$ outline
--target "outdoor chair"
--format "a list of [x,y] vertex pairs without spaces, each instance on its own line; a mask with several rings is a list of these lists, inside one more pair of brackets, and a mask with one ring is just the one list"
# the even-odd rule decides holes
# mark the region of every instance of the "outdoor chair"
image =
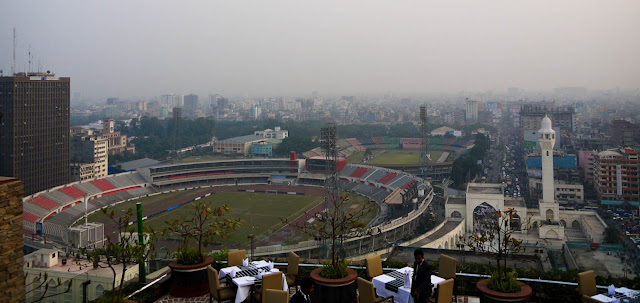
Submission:
[[381,259],[379,255],[374,255],[376,256],[370,257],[365,259],[365,264],[368,278],[371,280],[375,277],[383,274],[382,263]]
[[214,298],[218,302],[228,301],[226,300],[235,301],[236,291],[232,285],[221,286],[219,279],[217,270],[210,266],[208,266],[207,271],[209,283],[210,293],[210,298],[209,302],[212,303]]
[[228,263],[227,266],[229,267],[233,266],[242,265],[242,261],[246,258],[246,250],[236,250],[238,251],[228,252],[228,255],[227,259]]
[[385,298],[381,297],[376,297],[375,289],[374,288],[373,283],[362,278],[358,276],[357,283],[358,290],[359,296],[359,303],[370,303],[389,302],[394,303],[394,297],[390,296]]
[[260,291],[253,294],[253,302],[257,302],[266,303],[266,290],[272,289],[277,290],[282,290],[282,272],[273,272],[275,273],[265,274],[262,277],[262,287]]
[[456,283],[456,267],[457,261],[455,258],[448,256],[441,253],[439,263],[439,269],[438,276],[445,279],[454,279],[454,295],[457,302],[457,295],[455,295]]
[[265,303],[287,303],[289,298],[288,293],[288,292],[283,290],[267,289],[265,295],[265,299],[266,297]]
[[453,299],[453,293],[454,281],[453,279],[449,279],[445,281],[438,284],[437,287],[435,300],[432,302],[439,303],[451,303]]
[[287,260],[288,264],[287,267],[286,280],[289,287],[296,287],[298,284],[298,277],[300,257],[296,254],[294,252],[290,252],[288,255]]
[[580,295],[584,295],[590,297],[597,294],[597,290],[595,277],[595,273],[592,269],[584,272],[578,273],[578,289]]

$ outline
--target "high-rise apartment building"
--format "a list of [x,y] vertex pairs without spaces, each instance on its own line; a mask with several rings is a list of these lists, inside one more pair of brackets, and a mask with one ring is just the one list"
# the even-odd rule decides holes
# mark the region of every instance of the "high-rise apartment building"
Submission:
[[192,94],[184,96],[184,106],[185,110],[190,111],[194,111],[197,109],[198,109],[199,104],[198,103],[198,95]]
[[106,177],[108,173],[108,140],[99,135],[85,133],[72,135],[71,140],[71,177],[72,181],[80,181]]
[[638,153],[629,147],[622,149],[616,149],[603,151],[594,155],[594,182],[598,195],[601,200],[631,201],[637,201],[639,191],[638,178]]
[[0,77],[0,175],[18,178],[23,182],[25,196],[69,182],[70,176],[69,140],[70,128],[70,77],[57,77],[53,74],[47,73],[19,73],[13,76]]
[[468,123],[473,123],[477,122],[478,118],[478,101],[471,100],[467,99],[466,102],[465,121]]
[[540,102],[540,103],[521,105],[520,118],[520,125],[523,130],[537,130],[543,117],[547,114],[554,122],[554,126],[566,132],[573,132],[575,128],[575,110],[573,106],[557,106],[552,102]]

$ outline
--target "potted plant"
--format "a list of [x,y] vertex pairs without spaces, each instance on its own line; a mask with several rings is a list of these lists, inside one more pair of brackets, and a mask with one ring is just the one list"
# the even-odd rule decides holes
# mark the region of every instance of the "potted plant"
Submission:
[[338,175],[338,148],[336,142],[337,129],[333,123],[321,130],[322,135],[321,142],[323,152],[325,156],[325,190],[324,203],[325,207],[322,212],[315,214],[308,214],[307,219],[315,218],[311,224],[304,220],[291,225],[305,234],[312,237],[317,241],[321,241],[321,246],[328,250],[329,260],[323,262],[323,267],[314,270],[309,274],[316,284],[313,296],[313,302],[319,302],[344,303],[357,301],[356,288],[357,272],[349,268],[344,256],[342,245],[346,239],[360,236],[369,232],[366,228],[366,224],[359,221],[372,210],[376,203],[369,201],[360,206],[356,206],[351,203],[348,194],[341,190]]
[[512,255],[525,250],[522,246],[523,241],[515,238],[511,235],[516,231],[513,229],[516,212],[513,208],[502,211],[499,210],[494,213],[495,218],[490,218],[481,222],[481,227],[482,231],[475,233],[468,237],[460,237],[461,242],[475,252],[488,253],[495,257],[496,265],[496,270],[492,272],[490,278],[479,281],[476,285],[479,291],[482,295],[481,302],[528,302],[532,294],[531,287],[517,280],[517,276],[515,272],[508,271],[507,264],[507,258]]
[[[172,284],[169,293],[175,297],[197,297],[209,293],[208,278],[206,268],[214,262],[214,258],[204,253],[204,248],[219,237],[223,239],[229,236],[230,232],[241,225],[241,221],[237,219],[225,218],[229,211],[229,207],[225,205],[218,207],[213,207],[208,202],[200,201],[192,204],[192,209],[189,215],[180,220],[176,219],[172,222],[166,221],[166,227],[161,231],[162,235],[177,236],[180,240],[179,246],[173,254],[176,261],[170,263]],[[190,246],[194,241],[198,245]]]
[[358,276],[356,271],[348,267],[348,263],[343,257],[342,243],[347,239],[364,235],[369,232],[359,220],[373,208],[371,201],[359,208],[352,208],[347,195],[333,195],[329,194],[325,198],[329,200],[330,208],[315,216],[316,220],[311,224],[297,225],[298,229],[308,235],[313,236],[316,240],[325,243],[330,259],[322,262],[323,266],[312,271],[309,276],[316,282],[314,295],[316,302],[334,302],[339,303],[356,302],[357,298],[356,291],[357,286],[355,282]]

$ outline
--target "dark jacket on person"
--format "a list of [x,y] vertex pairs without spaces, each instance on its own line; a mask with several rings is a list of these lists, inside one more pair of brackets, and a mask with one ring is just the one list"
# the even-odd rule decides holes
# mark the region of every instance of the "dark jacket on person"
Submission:
[[416,303],[427,302],[432,293],[431,278],[432,271],[431,266],[426,260],[422,260],[424,261],[421,263],[414,262],[414,268],[411,287],[411,293],[418,292],[420,297],[414,299]]
[[291,297],[289,303],[307,303],[312,302],[306,300],[303,292],[299,290]]

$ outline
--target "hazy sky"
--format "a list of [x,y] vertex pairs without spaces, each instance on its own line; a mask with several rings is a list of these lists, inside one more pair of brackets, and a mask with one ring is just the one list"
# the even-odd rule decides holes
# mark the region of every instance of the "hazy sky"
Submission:
[[633,89],[640,86],[640,1],[477,1],[270,1],[6,1],[0,4],[0,69],[10,70],[12,59],[12,28],[16,27],[18,35],[17,67],[20,72],[27,63],[27,52],[30,44],[35,68],[39,63],[61,76],[71,76],[72,90],[86,97],[131,96],[152,96],[167,93],[194,93],[204,95],[210,93],[253,95],[327,93],[348,94],[385,92],[410,93],[455,92],[462,90],[503,90],[513,86],[531,90],[544,90],[562,86]]

